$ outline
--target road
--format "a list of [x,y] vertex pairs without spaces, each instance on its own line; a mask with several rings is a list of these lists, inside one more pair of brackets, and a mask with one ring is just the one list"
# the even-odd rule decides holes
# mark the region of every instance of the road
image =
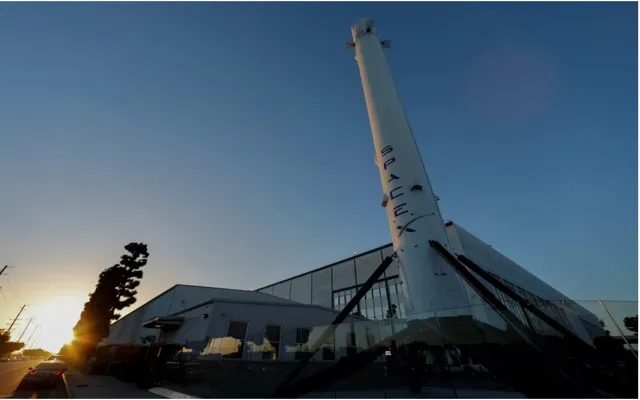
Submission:
[[[12,397],[15,390],[25,374],[27,373],[29,367],[33,367],[42,360],[24,361],[0,362],[0,398]],[[24,393],[15,393],[15,397],[24,398],[56,398],[67,397],[66,392],[51,390],[43,390],[43,391]]]
[[25,375],[28,368],[33,366],[33,361],[15,361],[11,362],[0,362],[0,398],[5,398],[11,396],[24,375]]

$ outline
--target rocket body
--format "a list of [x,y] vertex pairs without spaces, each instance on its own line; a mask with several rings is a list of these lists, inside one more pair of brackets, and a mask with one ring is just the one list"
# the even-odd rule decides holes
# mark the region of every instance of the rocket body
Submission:
[[405,306],[408,318],[425,318],[435,312],[439,315],[458,315],[470,313],[467,291],[462,280],[430,246],[428,240],[435,240],[451,250],[440,211],[416,143],[385,57],[381,41],[371,20],[362,20],[352,28],[356,58],[360,72],[376,155],[383,191],[383,205],[386,209],[394,248],[396,252],[403,288]]

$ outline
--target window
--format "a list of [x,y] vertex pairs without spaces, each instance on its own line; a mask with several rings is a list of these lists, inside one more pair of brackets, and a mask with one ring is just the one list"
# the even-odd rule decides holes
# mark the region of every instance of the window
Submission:
[[335,347],[333,338],[333,334],[322,346],[322,359],[325,361],[331,361],[335,360]]
[[[356,287],[351,289],[348,289],[336,292],[333,295],[333,308],[339,311],[343,310],[346,306],[355,296],[357,291]],[[357,303],[351,312],[351,314],[356,314],[362,311],[358,309],[358,305]]]
[[[370,277],[381,263],[382,262],[381,251],[376,251],[359,257],[355,259],[357,282],[360,285],[365,283]],[[384,278],[384,274],[377,278],[379,279]]]
[[350,260],[339,264],[332,267],[333,279],[333,289],[338,290],[343,289],[347,287],[351,287],[356,285],[354,266],[354,260]]
[[291,293],[290,300],[298,302],[304,304],[311,304],[311,274],[307,274],[294,279],[291,282]]
[[271,295],[273,295],[274,287],[275,286],[269,286],[269,287],[262,289],[259,290],[259,292]]
[[221,351],[223,358],[232,358],[239,359],[243,358],[243,353],[248,323],[246,322],[231,321],[229,325],[227,336],[223,340],[221,347]]
[[270,325],[266,325],[265,330],[263,342],[262,359],[265,360],[277,360],[279,355],[280,344],[281,330],[281,326]]
[[296,333],[296,346],[295,359],[298,360],[302,359],[304,354],[309,352],[310,345],[308,343],[310,335],[310,329],[306,328],[297,328]]
[[331,271],[331,268],[327,268],[314,272],[312,276],[312,298],[313,304],[331,308],[332,304],[332,300],[331,296],[332,292]]
[[275,285],[273,291],[273,295],[288,300],[290,295],[290,291],[291,281],[286,281]]

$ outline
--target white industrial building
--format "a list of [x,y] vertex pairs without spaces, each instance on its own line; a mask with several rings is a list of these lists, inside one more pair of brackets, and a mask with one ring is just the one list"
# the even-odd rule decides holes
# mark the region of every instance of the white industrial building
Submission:
[[[152,337],[154,341],[179,344],[199,358],[239,358],[249,360],[295,360],[310,346],[378,266],[393,250],[389,244],[253,291],[186,285],[175,285],[111,325],[109,335],[101,345],[140,344]],[[447,222],[445,226],[451,246],[456,254],[466,256],[588,342],[598,333],[598,318],[522,267],[453,222]],[[406,325],[406,315],[402,300],[402,284],[395,261],[361,301],[354,312],[336,331],[335,338],[313,357],[315,361],[331,361],[368,347]],[[473,313],[476,318],[497,327],[504,327],[504,322],[469,289]],[[523,312],[516,303],[496,292],[513,313],[526,323]],[[541,321],[529,318],[533,329],[543,334],[550,329]],[[388,311],[395,305],[398,312],[394,319],[388,319]],[[433,310],[436,317],[439,310]]]

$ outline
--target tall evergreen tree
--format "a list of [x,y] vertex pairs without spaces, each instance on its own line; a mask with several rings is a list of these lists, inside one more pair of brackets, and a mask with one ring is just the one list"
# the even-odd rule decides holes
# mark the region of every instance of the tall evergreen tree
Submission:
[[78,322],[74,328],[74,335],[77,341],[84,346],[95,347],[100,340],[109,335],[109,325],[120,317],[117,312],[132,305],[136,302],[137,289],[143,276],[142,267],[146,266],[149,255],[146,244],[132,242],[125,246],[125,250],[129,253],[121,256],[120,262],[106,269],[100,273],[94,292],[90,294],[89,300],[85,305]]

